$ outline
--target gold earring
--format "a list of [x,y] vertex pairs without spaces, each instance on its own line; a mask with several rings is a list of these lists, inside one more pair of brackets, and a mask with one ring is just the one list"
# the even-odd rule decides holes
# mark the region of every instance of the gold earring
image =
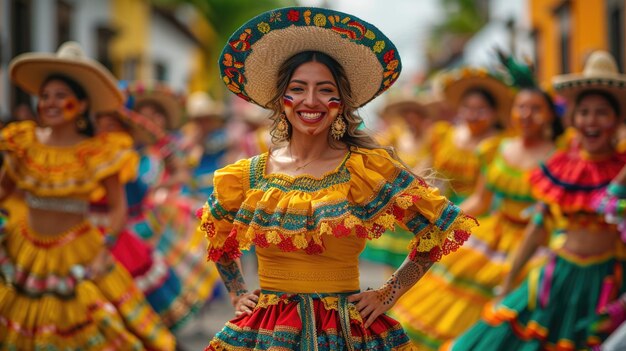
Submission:
[[344,135],[347,127],[345,122],[342,116],[337,116],[335,120],[333,122],[331,126],[331,136],[336,140],[340,140]]
[[284,112],[283,112],[279,115],[275,130],[274,131],[274,135],[278,141],[284,141],[288,140],[289,136],[289,126],[286,119]]
[[76,123],[76,127],[81,131],[85,131],[83,130],[87,129],[87,121],[84,116],[79,116],[76,120],[75,125]]

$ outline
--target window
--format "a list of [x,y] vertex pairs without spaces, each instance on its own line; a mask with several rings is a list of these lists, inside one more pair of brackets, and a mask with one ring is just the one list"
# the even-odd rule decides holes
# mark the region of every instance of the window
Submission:
[[162,62],[156,62],[154,65],[154,76],[156,80],[161,81],[167,81],[168,76],[168,72],[166,64]]
[[96,39],[97,46],[97,60],[101,63],[108,69],[113,72],[113,62],[111,61],[110,50],[111,42],[116,34],[115,30],[110,27],[106,26],[99,26],[96,30],[97,41]]
[[122,68],[121,79],[129,81],[138,80],[137,69],[138,71],[139,63],[139,59],[135,57],[136,58],[131,58],[124,60]]
[[542,73],[542,62],[541,58],[543,57],[542,50],[542,38],[541,33],[539,29],[536,28],[532,30],[531,35],[532,40],[534,49],[533,52],[533,60],[535,67],[535,77],[542,77],[541,73]]
[[[14,0],[11,2],[10,31],[10,40],[11,50],[9,54],[14,57],[22,53],[31,51],[31,32],[30,30],[32,22],[32,4],[30,0]],[[30,104],[31,100],[30,95],[13,85],[11,86],[9,99],[12,111],[12,109],[16,106],[23,103]]]
[[616,60],[619,70],[623,73],[624,65],[624,10],[624,1],[609,0],[607,3],[607,27],[609,50]]
[[57,0],[57,47],[63,43],[71,39],[71,22],[73,11],[73,9],[71,5],[65,1],[61,0]]
[[571,6],[568,0],[560,6],[555,11],[558,29],[560,53],[561,73],[567,73],[571,72],[571,34],[572,27]]

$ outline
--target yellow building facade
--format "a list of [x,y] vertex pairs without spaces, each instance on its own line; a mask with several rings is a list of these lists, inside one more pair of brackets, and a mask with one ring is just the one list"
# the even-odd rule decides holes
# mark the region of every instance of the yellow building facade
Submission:
[[[154,16],[160,16],[148,0],[110,0],[112,23],[116,33],[110,44],[110,53],[113,72],[118,78],[126,80],[162,80],[155,68],[159,63],[155,62],[154,48],[150,46],[165,44],[159,40],[154,40],[155,33],[150,33]],[[189,60],[184,63],[186,70],[185,91],[209,90],[211,84],[215,82],[211,80],[208,65],[209,53],[214,37],[211,27],[201,15],[197,14],[191,17],[191,22],[177,25],[173,23],[170,27],[170,31],[177,31],[177,35],[187,36],[194,45],[183,55]]]
[[624,47],[626,43],[624,23],[626,4],[626,0],[529,0],[530,18],[535,44],[535,60],[539,81],[548,84],[552,77],[559,74],[581,71],[586,58],[592,51],[600,49],[609,51],[615,56],[622,71],[626,65],[626,60],[624,56]]

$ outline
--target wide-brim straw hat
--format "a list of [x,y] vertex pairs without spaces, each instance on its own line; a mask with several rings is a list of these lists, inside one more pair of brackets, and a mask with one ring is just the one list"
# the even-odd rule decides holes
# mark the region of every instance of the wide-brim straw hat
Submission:
[[496,114],[501,123],[507,125],[511,111],[514,95],[513,91],[506,81],[506,77],[495,72],[492,72],[485,68],[477,67],[464,67],[443,73],[436,79],[435,84],[436,88],[443,98],[456,109],[460,108],[461,101],[468,91],[474,89],[481,89],[490,93],[496,101]]
[[219,63],[222,78],[228,89],[240,97],[267,108],[277,86],[278,69],[287,59],[298,53],[306,51],[318,51],[333,57],[344,69],[352,89],[354,102],[357,107],[364,105],[390,87],[397,79],[401,70],[401,63],[397,49],[389,39],[373,25],[352,15],[328,9],[308,7],[287,7],[266,12],[248,21],[231,36],[222,52]]
[[621,116],[626,116],[626,75],[619,73],[615,60],[611,54],[605,51],[594,51],[588,58],[586,62],[582,73],[567,74],[554,77],[552,82],[556,92],[567,100],[571,108],[580,93],[589,90],[597,90],[604,91],[614,96],[620,107]]
[[15,84],[28,93],[34,95],[39,95],[42,84],[50,75],[57,74],[66,76],[76,81],[88,94],[90,111],[95,113],[116,110],[123,104],[124,97],[117,87],[117,81],[109,71],[100,63],[87,57],[79,44],[75,42],[66,42],[61,45],[56,53],[25,53],[14,58],[9,65],[10,78]]
[[434,117],[437,107],[441,102],[441,100],[437,98],[432,94],[428,93],[420,93],[416,94],[412,92],[402,91],[395,91],[391,90],[384,93],[385,100],[384,104],[379,111],[380,116],[405,108],[414,108],[422,113],[427,117]]
[[209,94],[203,91],[197,91],[187,96],[186,107],[187,116],[191,120],[202,118],[208,118],[225,119],[225,107],[223,103],[213,100],[209,95]]
[[152,102],[161,106],[167,115],[168,125],[171,129],[176,129],[182,124],[183,110],[183,105],[181,97],[169,87],[166,83],[157,81],[135,81],[127,85],[127,94],[129,94],[129,100],[133,102],[127,107],[134,109],[138,106],[146,102]]

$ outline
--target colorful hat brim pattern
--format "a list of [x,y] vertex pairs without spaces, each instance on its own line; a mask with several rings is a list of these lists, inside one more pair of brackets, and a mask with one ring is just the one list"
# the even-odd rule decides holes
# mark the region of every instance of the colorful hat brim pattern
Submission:
[[42,84],[50,76],[54,74],[64,75],[76,81],[87,93],[89,100],[90,112],[95,113],[117,110],[123,103],[124,99],[117,86],[117,81],[102,65],[95,61],[60,58],[53,54],[27,53],[16,57],[10,67],[10,76],[12,81],[22,89],[28,93],[35,96],[39,95]]
[[471,89],[483,89],[489,92],[495,98],[497,106],[496,113],[500,121],[505,125],[507,125],[512,106],[514,95],[512,90],[504,81],[504,77],[497,76],[484,69],[466,67],[446,73],[441,79],[441,83],[445,99],[456,109],[460,108],[461,101],[466,92]]
[[626,115],[626,78],[620,77],[615,75],[603,77],[601,76],[591,77],[587,77],[581,74],[568,74],[566,75],[558,76],[554,78],[553,83],[554,88],[557,93],[567,100],[571,108],[579,94],[585,91],[592,90],[597,90],[606,92],[614,97],[620,106],[622,118]]
[[305,51],[320,51],[332,57],[344,68],[352,89],[354,101],[359,108],[390,87],[397,79],[401,70],[401,63],[397,49],[389,39],[374,26],[354,16],[340,12],[327,9],[304,7],[291,7],[266,12],[247,22],[233,34],[222,52],[219,63],[223,81],[230,91],[246,100],[267,108],[277,85],[277,72],[282,63],[297,53]]

